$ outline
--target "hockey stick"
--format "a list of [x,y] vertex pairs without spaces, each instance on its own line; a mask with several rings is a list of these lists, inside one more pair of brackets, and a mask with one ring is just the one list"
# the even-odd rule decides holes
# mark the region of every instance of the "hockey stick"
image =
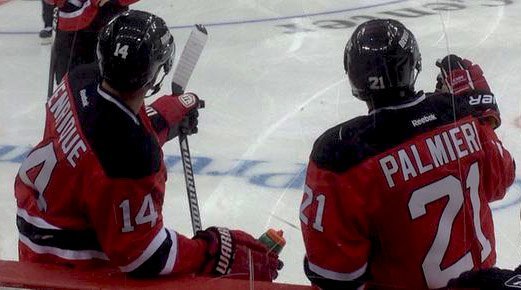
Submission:
[[52,96],[54,89],[54,79],[55,71],[56,55],[55,51],[56,35],[58,27],[59,12],[59,8],[55,8],[55,10],[53,13],[53,24],[54,28],[53,28],[55,36],[55,38],[52,43],[51,47],[50,60],[48,76],[48,84],[47,101]]
[[[172,82],[172,91],[174,95],[179,95],[183,93],[191,76],[197,62],[205,45],[208,35],[204,26],[200,25],[196,25],[192,31],[182,52],[178,63],[173,75]],[[192,165],[187,136],[185,133],[181,132],[178,137],[179,139],[181,155],[187,192],[192,225],[194,236],[198,231],[202,230],[202,226],[195,185],[195,182]]]

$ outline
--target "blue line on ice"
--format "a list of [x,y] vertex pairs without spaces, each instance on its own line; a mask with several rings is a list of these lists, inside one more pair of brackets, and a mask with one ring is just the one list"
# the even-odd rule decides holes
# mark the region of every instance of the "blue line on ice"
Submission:
[[[251,19],[247,20],[227,21],[208,23],[202,23],[207,27],[238,25],[248,24],[255,23],[270,22],[290,19],[311,17],[325,15],[336,14],[380,7],[400,3],[407,2],[410,0],[394,0],[375,4],[334,10],[312,13],[299,14],[293,15],[267,18]],[[0,35],[15,35],[34,34],[38,34],[40,31],[0,31]],[[169,27],[172,29],[183,29],[192,28],[194,24],[186,24],[184,25],[180,25]]]

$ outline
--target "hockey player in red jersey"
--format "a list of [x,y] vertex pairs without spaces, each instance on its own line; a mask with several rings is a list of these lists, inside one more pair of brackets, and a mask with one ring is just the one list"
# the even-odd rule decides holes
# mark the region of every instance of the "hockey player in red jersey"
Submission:
[[175,41],[162,19],[146,12],[130,10],[115,18],[101,33],[98,41],[99,71],[83,66],[65,76],[46,105],[46,124],[43,140],[30,152],[20,168],[15,183],[15,194],[17,202],[17,224],[19,231],[19,257],[21,261],[59,264],[83,269],[119,267],[121,271],[136,276],[148,276],[191,273],[248,278],[252,268],[255,279],[269,281],[275,278],[281,265],[276,254],[245,232],[215,226],[199,232],[191,239],[163,225],[162,209],[167,175],[161,147],[181,131],[191,134],[196,132],[199,100],[195,94],[161,96],[149,106],[144,106],[144,98],[148,91],[159,89],[161,71],[166,75],[171,68]]
[[60,82],[65,73],[73,69],[77,66],[96,62],[96,44],[97,36],[101,29],[113,18],[120,13],[128,10],[128,6],[140,0],[44,0],[49,4],[58,7],[56,34],[52,54],[54,67],[53,68],[54,75],[49,77],[55,77],[56,82]]
[[503,198],[508,187],[513,183],[515,175],[514,161],[494,132],[501,122],[498,107],[479,66],[453,55],[445,57],[439,64],[442,72],[436,93],[415,92],[414,84],[421,67],[421,57],[414,35],[397,20],[379,19],[363,23],[353,33],[345,48],[344,65],[351,84],[353,95],[367,103],[369,113],[330,128],[316,140],[310,158],[300,212],[301,225],[306,251],[304,266],[306,274],[313,284],[322,289],[437,289],[447,286],[448,281],[466,271],[493,267],[496,260],[494,229],[489,202]]

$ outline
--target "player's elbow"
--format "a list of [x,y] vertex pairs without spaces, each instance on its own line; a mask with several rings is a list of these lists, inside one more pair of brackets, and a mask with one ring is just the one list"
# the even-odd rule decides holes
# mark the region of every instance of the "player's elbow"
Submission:
[[361,276],[357,278],[352,280],[348,279],[343,279],[339,280],[324,276],[310,269],[309,262],[306,257],[304,260],[304,270],[306,275],[311,282],[313,284],[314,288],[318,288],[322,290],[332,290],[336,289],[355,290],[360,289],[361,286],[364,285],[366,274],[362,274]]
[[137,278],[148,278],[171,273],[173,268],[173,263],[176,259],[176,253],[177,247],[176,242],[176,236],[172,237],[170,232],[164,228],[146,248],[141,254],[141,255],[125,265],[119,267],[121,271],[128,274],[129,276]]

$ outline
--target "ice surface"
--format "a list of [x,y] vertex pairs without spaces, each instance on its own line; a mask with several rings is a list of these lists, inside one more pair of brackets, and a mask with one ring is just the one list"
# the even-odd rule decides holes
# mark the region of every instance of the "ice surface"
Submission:
[[[145,0],[132,7],[159,14],[171,26],[178,48],[178,56],[194,22],[207,24],[210,38],[188,87],[206,100],[206,107],[201,113],[199,134],[190,138],[203,225],[219,225],[246,230],[258,236],[270,227],[283,229],[288,243],[282,254],[285,265],[278,281],[304,284],[308,282],[302,271],[303,248],[298,217],[305,166],[313,142],[324,130],[337,123],[365,113],[365,105],[351,96],[348,83],[343,73],[342,61],[344,45],[355,26],[370,17],[395,17],[415,32],[423,57],[423,70],[417,82],[417,89],[433,90],[437,72],[433,61],[451,52],[470,58],[481,65],[498,99],[504,123],[498,131],[506,145],[517,159],[521,159],[521,130],[515,120],[521,115],[519,75],[521,39],[517,33],[521,25],[519,1],[467,0],[441,2],[436,0],[398,1],[375,0],[367,1],[328,0],[308,1],[286,0]],[[0,0],[0,216],[0,259],[17,259],[16,207],[13,195],[13,184],[22,154],[42,136],[50,46],[40,46],[37,33],[42,27],[40,2],[17,0],[6,2]],[[512,267],[520,263],[519,205],[521,191],[519,178],[505,200],[493,205],[497,236],[498,265]],[[164,212],[165,225],[191,236],[191,227],[177,141],[164,146],[169,172]],[[167,93],[169,86],[165,85],[161,91]]]

